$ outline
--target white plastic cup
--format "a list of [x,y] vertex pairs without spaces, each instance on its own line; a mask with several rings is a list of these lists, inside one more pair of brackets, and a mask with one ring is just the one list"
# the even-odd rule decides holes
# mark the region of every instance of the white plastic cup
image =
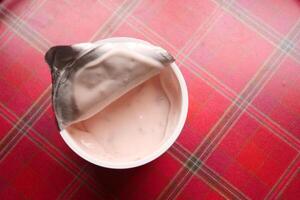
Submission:
[[[188,109],[188,96],[187,87],[185,81],[181,72],[175,62],[171,64],[171,68],[175,75],[178,81],[180,90],[181,97],[181,103],[179,119],[177,124],[173,132],[164,142],[158,149],[154,151],[150,154],[138,160],[125,162],[123,161],[119,163],[115,161],[100,160],[88,154],[78,146],[70,134],[66,129],[62,130],[60,133],[62,137],[69,147],[77,154],[84,159],[96,165],[107,168],[116,169],[126,169],[141,166],[150,162],[154,160],[160,156],[167,151],[176,140],[179,136],[186,120]],[[124,40],[128,41],[129,40],[137,42],[148,43],[148,42],[139,39],[124,37],[120,37],[116,38],[110,38],[102,40],[97,43],[120,41]]]

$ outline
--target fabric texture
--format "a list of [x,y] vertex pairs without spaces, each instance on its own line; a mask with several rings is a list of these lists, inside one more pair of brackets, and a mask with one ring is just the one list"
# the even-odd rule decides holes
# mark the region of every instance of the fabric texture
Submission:
[[[0,0],[0,180],[0,199],[141,199],[145,200],[160,199],[179,200],[216,199],[300,199],[300,86],[300,2],[296,0],[196,0],[76,0],[72,1],[44,0]],[[189,92],[189,111],[185,126],[178,140],[166,153],[156,160],[144,166],[128,170],[111,170],[98,167],[83,160],[69,149],[59,134],[51,104],[51,82],[50,71],[44,60],[44,55],[51,46],[97,41],[104,38],[121,36],[139,38],[164,48],[174,56],[186,80]]]

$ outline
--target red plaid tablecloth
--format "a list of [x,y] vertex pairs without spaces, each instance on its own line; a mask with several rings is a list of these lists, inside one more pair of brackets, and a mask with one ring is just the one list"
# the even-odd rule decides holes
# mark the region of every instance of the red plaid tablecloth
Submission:
[[[300,1],[296,0],[118,0],[22,0],[0,0],[0,182],[0,199],[123,199],[127,200],[178,199],[183,200],[216,199],[300,199],[300,25]],[[92,41],[113,36],[126,36],[140,38],[162,46],[175,55],[186,80],[189,92],[189,111],[187,121],[179,139],[163,156],[147,165],[129,170],[110,170],[95,166],[85,161],[72,152],[63,141],[58,132],[51,106],[50,74],[42,56],[51,45]]]

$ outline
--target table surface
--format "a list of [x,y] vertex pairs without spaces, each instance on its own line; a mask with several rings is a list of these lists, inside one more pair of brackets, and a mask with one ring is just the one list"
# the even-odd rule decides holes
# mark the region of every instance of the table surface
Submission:
[[[294,0],[196,0],[71,0],[60,1],[50,0],[0,0],[0,164],[0,199],[7,199],[141,199],[145,200],[158,199],[181,199],[186,200],[207,199],[300,199],[300,49],[300,1]],[[142,167],[128,170],[110,170],[95,166],[85,161],[70,150],[59,135],[51,105],[51,83],[49,70],[43,59],[44,54],[50,46],[58,44],[69,44],[96,40],[113,36],[124,36],[140,38],[164,47],[174,55],[186,80],[189,92],[189,109],[187,121],[181,135],[173,146],[160,158]]]

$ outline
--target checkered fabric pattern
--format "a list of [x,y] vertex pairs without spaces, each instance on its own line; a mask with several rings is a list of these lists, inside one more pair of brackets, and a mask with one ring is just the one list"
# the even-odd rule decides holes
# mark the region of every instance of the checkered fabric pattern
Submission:
[[[300,1],[296,0],[66,0],[0,0],[0,199],[94,199],[157,200],[240,199],[300,199],[300,33]],[[160,158],[144,166],[128,170],[110,170],[95,166],[85,161],[70,150],[59,135],[51,105],[51,83],[49,70],[43,59],[44,52],[52,45],[93,41],[114,36],[126,36],[140,38],[161,46],[169,51],[175,56],[188,85],[189,95],[189,109],[187,121],[181,135],[174,145]]]

